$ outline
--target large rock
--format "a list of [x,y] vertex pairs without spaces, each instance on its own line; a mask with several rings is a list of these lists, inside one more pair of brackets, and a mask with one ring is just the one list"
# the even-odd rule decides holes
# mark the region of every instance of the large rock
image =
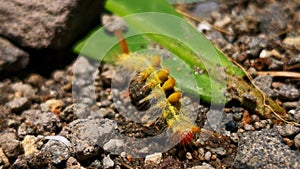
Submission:
[[239,143],[238,150],[235,161],[234,168],[263,168],[282,169],[282,168],[299,169],[300,167],[300,154],[298,151],[292,150],[285,144],[283,142],[282,138],[279,134],[275,129],[264,129],[260,131],[248,132],[244,132]]
[[[22,69],[26,67],[29,61],[29,54],[22,50],[18,48],[11,43],[7,40],[3,38],[0,37],[0,72],[13,72]],[[1,16],[0,19],[1,21]],[[1,28],[1,23],[0,26]]]
[[63,0],[65,1],[57,0],[32,0],[28,1],[20,0],[1,0],[0,11],[0,34],[8,38],[21,46],[38,49],[45,48],[59,49],[70,45],[78,36],[83,34],[88,29],[88,25],[99,16],[103,1],[99,0]]

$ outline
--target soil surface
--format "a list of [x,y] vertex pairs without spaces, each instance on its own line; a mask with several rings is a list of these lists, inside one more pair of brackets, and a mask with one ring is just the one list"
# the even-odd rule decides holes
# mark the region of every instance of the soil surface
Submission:
[[[211,106],[188,97],[182,97],[184,104],[196,118],[195,124],[204,130],[199,134],[195,133],[193,139],[186,144],[177,142],[181,141],[168,137],[170,133],[156,138],[160,144],[149,141],[138,142],[139,139],[157,136],[166,131],[170,131],[162,118],[145,123],[136,123],[129,118],[150,118],[137,114],[133,114],[122,105],[130,105],[129,93],[111,87],[112,79],[115,68],[111,65],[107,64],[99,66],[96,62],[83,57],[79,57],[71,63],[66,64],[62,69],[56,69],[47,77],[44,72],[31,70],[16,76],[3,77],[0,82],[0,168],[162,168],[191,168],[195,169],[214,168],[300,168],[300,128],[292,124],[288,124],[278,120],[264,118],[245,108],[237,101],[230,101],[222,111],[212,110],[223,115],[221,121],[214,132],[207,125],[207,115]],[[207,2],[175,6],[180,10],[202,19],[201,23],[188,17],[193,25],[227,55],[241,65],[252,77],[254,82],[265,94],[278,102],[287,112],[288,119],[300,124],[300,82],[300,51],[300,3],[292,0],[286,2],[269,0],[263,1],[250,1],[242,0],[238,1]]]

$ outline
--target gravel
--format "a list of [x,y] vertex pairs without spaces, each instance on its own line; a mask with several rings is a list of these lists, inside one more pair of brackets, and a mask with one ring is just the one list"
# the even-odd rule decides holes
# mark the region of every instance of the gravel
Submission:
[[[43,52],[31,50],[34,48],[42,48],[48,45],[54,48],[61,48],[55,41],[63,37],[58,37],[50,43],[47,38],[29,45],[35,46],[27,50],[31,60],[33,54],[45,61],[45,56],[51,55],[54,61],[45,65],[39,62],[37,66],[46,67],[51,67],[51,71],[44,72],[31,66],[21,72],[15,73],[0,79],[0,168],[68,168],[72,169],[87,168],[194,168],[299,168],[300,133],[299,128],[289,124],[257,115],[244,107],[237,101],[233,100],[228,103],[223,111],[210,111],[209,115],[223,114],[222,118],[214,119],[221,122],[209,121],[216,133],[212,133],[207,125],[207,113],[209,109],[206,103],[199,103],[189,99],[193,111],[197,115],[195,121],[196,125],[201,127],[202,133],[194,133],[194,139],[188,144],[173,144],[175,137],[167,138],[159,135],[163,131],[170,131],[163,119],[159,119],[154,122],[140,123],[130,120],[139,116],[139,112],[130,113],[121,103],[131,104],[126,92],[122,92],[116,89],[111,89],[111,81],[114,74],[114,65],[105,63],[100,65],[98,61],[80,57],[73,63],[57,68],[65,59],[65,54],[57,54],[63,51],[52,52],[47,50]],[[225,1],[223,2],[203,2],[202,6],[196,7],[195,4],[185,6],[187,11],[192,10],[195,15],[201,16],[204,21],[199,26],[204,35],[212,41],[223,52],[234,59],[250,73],[258,87],[284,107],[288,112],[286,118],[290,121],[300,122],[299,81],[295,78],[259,75],[265,71],[271,70],[297,72],[299,68],[299,27],[296,23],[300,23],[299,4],[295,1]],[[24,37],[31,36],[33,29],[15,42],[19,46],[27,46],[28,41]],[[155,142],[138,142],[142,139],[154,137]],[[216,31],[211,25],[218,26],[229,35]],[[211,12],[201,12],[205,6],[215,10]],[[245,94],[243,98],[256,101],[250,94]],[[243,121],[243,115],[245,111],[249,112],[249,117]],[[48,33],[53,33],[53,22]],[[45,9],[53,9],[49,3]],[[274,25],[278,25],[274,30],[269,27]],[[5,2],[15,4],[15,0]],[[39,38],[49,35],[39,34]],[[45,5],[44,1],[41,6]]]

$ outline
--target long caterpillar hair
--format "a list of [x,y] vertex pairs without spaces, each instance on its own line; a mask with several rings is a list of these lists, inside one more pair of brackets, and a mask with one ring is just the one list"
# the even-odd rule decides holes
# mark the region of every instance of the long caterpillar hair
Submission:
[[158,115],[162,117],[166,123],[169,129],[171,129],[174,134],[175,139],[184,144],[190,143],[193,138],[195,132],[200,132],[201,130],[186,114],[188,110],[185,109],[181,102],[182,93],[176,86],[176,81],[174,77],[170,76],[169,69],[167,68],[163,68],[161,64],[161,55],[133,54],[123,54],[119,57],[118,64],[120,67],[119,72],[124,75],[125,72],[130,72],[130,78],[128,87],[131,103],[138,111],[142,111],[148,115],[152,116],[156,116]]

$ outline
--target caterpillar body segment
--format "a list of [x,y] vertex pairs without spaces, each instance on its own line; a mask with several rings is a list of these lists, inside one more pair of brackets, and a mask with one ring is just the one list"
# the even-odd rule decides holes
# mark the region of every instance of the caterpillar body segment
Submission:
[[181,143],[185,144],[190,143],[193,138],[195,132],[201,132],[200,128],[196,126],[192,120],[188,118],[182,108],[181,101],[182,92],[176,87],[176,80],[169,75],[169,69],[161,67],[161,57],[157,55],[151,56],[147,55],[135,54],[123,54],[120,58],[118,64],[121,66],[121,72],[130,71],[131,77],[128,88],[129,90],[129,95],[132,105],[134,105],[138,111],[145,111],[149,113],[156,113],[160,112],[160,116],[164,119],[169,128],[174,134],[175,139],[180,139]]

